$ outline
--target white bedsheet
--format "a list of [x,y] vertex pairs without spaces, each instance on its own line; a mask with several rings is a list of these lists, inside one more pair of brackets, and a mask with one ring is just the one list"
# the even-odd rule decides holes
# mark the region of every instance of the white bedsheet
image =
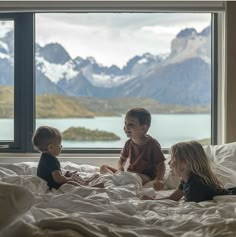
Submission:
[[[9,200],[15,204],[11,211],[16,211],[15,220],[10,220],[7,226],[1,229],[0,236],[3,237],[73,237],[87,236],[134,237],[138,236],[143,237],[153,236],[168,237],[176,236],[177,237],[203,237],[207,236],[212,237],[236,237],[236,199],[222,197],[213,201],[194,203],[175,202],[170,200],[153,200],[143,201],[138,198],[145,193],[152,196],[162,197],[171,192],[171,190],[156,192],[151,188],[143,188],[140,179],[137,175],[126,172],[121,172],[112,176],[106,175],[99,178],[98,182],[105,182],[105,188],[82,187],[77,187],[67,184],[61,186],[59,190],[53,190],[49,192],[47,187],[46,182],[36,176],[36,170],[37,164],[33,162],[27,162],[15,164],[0,164],[0,181],[10,184],[16,185],[20,190],[22,188],[19,193],[3,192],[0,195],[0,205],[4,206],[4,201]],[[80,171],[81,176],[88,176],[98,171],[97,167],[86,165],[78,165],[65,161],[62,165],[63,169],[76,170]],[[0,218],[10,214],[4,213],[0,210]],[[28,205],[22,204],[22,198],[24,198]]]

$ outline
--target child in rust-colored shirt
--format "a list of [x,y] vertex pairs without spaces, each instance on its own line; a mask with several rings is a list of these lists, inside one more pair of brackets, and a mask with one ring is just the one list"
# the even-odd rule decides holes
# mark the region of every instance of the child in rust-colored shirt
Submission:
[[124,171],[124,167],[127,160],[129,159],[129,165],[127,171],[134,172],[138,174],[141,177],[143,185],[144,184],[151,180],[154,180],[153,187],[157,190],[163,189],[163,179],[165,171],[165,158],[161,150],[160,145],[158,141],[147,134],[149,128],[151,123],[151,116],[149,112],[145,109],[141,108],[135,108],[130,110],[126,113],[125,120],[124,130],[126,134],[129,139],[122,150],[118,163],[118,169],[112,167],[107,165],[103,165],[100,167],[100,171],[102,174],[107,173],[114,173],[118,171]]

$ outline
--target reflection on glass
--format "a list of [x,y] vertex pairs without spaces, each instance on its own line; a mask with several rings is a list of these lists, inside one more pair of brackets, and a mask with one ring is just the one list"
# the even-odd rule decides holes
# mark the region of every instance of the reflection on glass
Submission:
[[14,22],[9,20],[0,20],[0,141],[13,140],[14,138]]
[[36,125],[48,125],[57,127],[64,135],[63,147],[88,148],[118,148],[122,147],[126,139],[123,129],[124,117],[125,112],[133,107],[144,107],[152,113],[152,124],[149,131],[152,136],[158,139],[162,147],[169,147],[174,143],[181,141],[196,139],[206,143],[210,143],[211,125],[211,24],[211,13],[205,13],[77,13],[66,14],[60,13],[45,13],[36,15],[36,112],[37,116]]

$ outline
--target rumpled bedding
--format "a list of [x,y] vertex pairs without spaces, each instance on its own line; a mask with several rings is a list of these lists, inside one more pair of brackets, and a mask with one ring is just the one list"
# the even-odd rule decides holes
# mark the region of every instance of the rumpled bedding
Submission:
[[[140,196],[145,194],[157,198],[163,197],[171,193],[175,187],[171,186],[179,180],[170,177],[168,171],[164,191],[154,191],[151,185],[142,186],[138,175],[128,172],[120,172],[113,175],[101,175],[93,184],[103,182],[106,188],[95,188],[90,186],[82,187],[65,184],[58,189],[49,191],[45,181],[36,176],[37,162],[24,162],[12,164],[0,164],[0,237],[74,237],[95,236],[102,237],[106,236],[113,237],[147,237],[151,236],[170,237],[206,237],[236,237],[236,196],[223,196],[215,197],[214,200],[197,203],[191,202],[186,203],[182,201],[177,202],[166,199],[160,200],[140,200]],[[219,178],[224,179],[224,184],[230,186],[236,185],[234,164],[236,160],[232,158],[236,153],[232,150],[236,148],[236,143],[223,147],[207,148],[209,158],[213,161]],[[62,170],[78,170],[81,176],[86,177],[98,172],[98,167],[87,165],[80,165],[69,162],[62,162]],[[231,148],[231,152],[226,151]]]

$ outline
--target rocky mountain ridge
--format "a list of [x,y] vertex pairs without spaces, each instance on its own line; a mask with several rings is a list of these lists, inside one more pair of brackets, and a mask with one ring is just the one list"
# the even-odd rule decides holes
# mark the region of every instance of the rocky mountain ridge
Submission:
[[[194,105],[209,105],[211,100],[211,87],[210,42],[211,37],[210,26],[199,33],[193,28],[182,29],[171,42],[171,51],[169,55],[164,58],[159,55],[153,55],[148,52],[142,55],[137,55],[130,59],[124,67],[120,68],[115,65],[107,67],[98,63],[95,58],[89,57],[84,59],[79,56],[73,59],[62,45],[58,43],[51,43],[42,47],[36,43],[36,92],[38,95],[45,94],[60,94],[66,96],[104,98],[116,98],[137,97],[150,98],[165,104]],[[0,38],[0,85],[13,85],[13,48],[12,41],[13,33],[10,31]]]

